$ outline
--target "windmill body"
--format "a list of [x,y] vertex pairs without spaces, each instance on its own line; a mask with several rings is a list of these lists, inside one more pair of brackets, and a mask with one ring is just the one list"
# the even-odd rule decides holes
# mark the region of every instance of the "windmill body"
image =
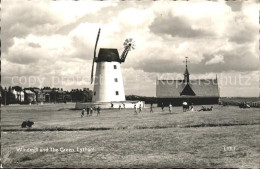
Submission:
[[[86,103],[76,103],[75,109],[80,109],[85,108],[90,106],[93,107],[99,106],[103,108],[134,108],[134,106],[140,106],[144,107],[144,101],[126,101],[125,96],[124,88],[123,79],[121,71],[121,63],[125,62],[127,55],[129,51],[134,49],[134,41],[130,38],[125,40],[124,44],[124,49],[123,53],[119,56],[118,50],[113,48],[100,48],[97,58],[96,56],[96,50],[99,37],[100,33],[100,29],[99,29],[97,37],[94,51],[94,55],[92,64],[91,77],[91,85],[94,80],[94,86],[93,93],[92,102]],[[94,65],[96,65],[95,78],[94,75]]]
[[95,102],[110,102],[125,101],[125,96],[123,80],[121,70],[121,62],[117,49],[100,48],[98,56],[95,60],[96,65],[96,69],[94,85],[93,96],[92,101]]

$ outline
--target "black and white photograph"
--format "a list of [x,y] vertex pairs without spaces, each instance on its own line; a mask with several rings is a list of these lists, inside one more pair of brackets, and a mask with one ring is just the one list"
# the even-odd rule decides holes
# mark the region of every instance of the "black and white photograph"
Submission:
[[36,0],[2,0],[0,5],[1,19],[1,83],[0,90],[1,112],[1,149],[0,168],[151,168],[260,168],[260,65],[259,52],[260,12],[258,0],[184,0],[134,1]]

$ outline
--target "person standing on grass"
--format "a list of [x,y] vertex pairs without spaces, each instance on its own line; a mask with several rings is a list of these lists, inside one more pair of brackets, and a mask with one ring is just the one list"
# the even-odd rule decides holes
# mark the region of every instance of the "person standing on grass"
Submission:
[[162,108],[161,106],[163,112],[164,110],[164,104],[162,102]]
[[97,116],[99,116],[101,111],[100,105],[99,107],[98,105],[97,112]]
[[[93,109],[93,113],[96,113],[97,108],[94,106]],[[92,114],[91,115],[92,117]]]
[[125,110],[125,104],[123,102],[123,107]]
[[153,112],[153,104],[151,102],[150,111],[152,114]]
[[191,103],[191,109],[189,110],[194,111],[193,103]]
[[121,110],[121,105],[119,105],[119,110]]
[[137,108],[135,104],[134,107],[135,114],[137,114]]
[[172,110],[172,106],[170,102],[169,107],[169,111],[171,114]]
[[84,116],[85,110],[83,107],[81,114],[81,118]]
[[90,116],[92,116],[93,110],[92,105],[90,108]]
[[141,104],[139,106],[139,113],[141,113],[142,109]]
[[90,110],[89,106],[88,105],[86,109],[87,113],[87,116],[89,116]]

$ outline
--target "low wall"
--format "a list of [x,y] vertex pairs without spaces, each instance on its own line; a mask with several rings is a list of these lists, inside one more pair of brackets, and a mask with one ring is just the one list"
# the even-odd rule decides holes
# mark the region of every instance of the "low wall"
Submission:
[[75,109],[81,109],[89,107],[98,107],[98,106],[103,109],[113,108],[118,109],[119,109],[121,105],[122,110],[124,108],[134,108],[134,106],[135,104],[138,109],[141,105],[142,108],[145,108],[145,102],[143,101],[125,101],[121,102],[89,102],[83,103],[77,102],[75,106]]
[[189,104],[193,103],[193,105],[211,105],[218,104],[219,102],[219,98],[217,97],[205,97],[197,98],[199,97],[194,98],[190,97],[182,97],[178,98],[157,98],[158,102],[158,107],[161,107],[163,103],[164,106],[169,106],[170,102],[172,105],[173,106],[182,106],[182,103],[185,101],[189,103]]

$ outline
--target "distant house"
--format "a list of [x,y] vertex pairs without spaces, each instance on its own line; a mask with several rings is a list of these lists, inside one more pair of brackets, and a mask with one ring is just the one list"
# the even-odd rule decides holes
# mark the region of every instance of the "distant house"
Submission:
[[184,80],[157,80],[156,83],[156,94],[158,102],[158,106],[163,106],[161,105],[167,106],[171,103],[173,105],[182,105],[183,100],[184,101],[198,105],[209,104],[217,104],[219,100],[219,93],[218,82],[217,78],[215,79],[202,79],[190,80],[189,78],[189,74],[190,76],[187,66],[187,61],[186,63],[186,69],[184,75]]
[[11,90],[13,94],[14,95],[16,100],[20,102],[24,102],[24,98],[25,100],[24,96],[24,92],[20,86],[16,86],[12,87],[12,90]]
[[31,103],[36,102],[36,94],[35,93],[28,89],[24,89],[25,98],[25,102]]
[[42,91],[44,98],[45,102],[51,102],[51,99],[52,89],[48,88],[43,88]]
[[28,89],[35,93],[36,97],[36,102],[45,102],[45,98],[44,94],[41,89],[35,87],[31,88],[25,88]]
[[63,89],[58,89],[60,88],[54,90],[55,102],[61,102],[59,103],[64,102],[65,92],[64,93]]
[[48,87],[46,87],[42,89],[42,91],[44,98],[45,102],[60,103],[64,102],[65,101],[64,97],[65,99],[65,93],[61,87],[61,89],[59,88],[54,88],[52,89]]
[[64,102],[72,102],[72,98],[70,92],[66,91],[64,93]]

